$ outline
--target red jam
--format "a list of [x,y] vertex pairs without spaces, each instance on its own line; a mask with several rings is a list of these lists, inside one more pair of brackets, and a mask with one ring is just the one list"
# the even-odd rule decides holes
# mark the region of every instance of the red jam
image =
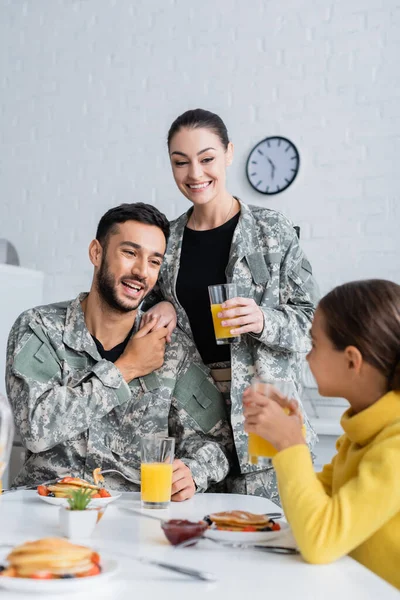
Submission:
[[195,522],[188,521],[188,520],[173,519],[162,523],[161,526],[167,539],[172,545],[176,545],[189,539],[202,536],[204,532],[208,527],[207,523],[203,521]]

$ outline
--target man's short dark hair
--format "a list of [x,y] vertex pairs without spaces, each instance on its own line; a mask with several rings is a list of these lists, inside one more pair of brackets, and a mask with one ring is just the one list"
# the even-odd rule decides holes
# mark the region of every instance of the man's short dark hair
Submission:
[[165,215],[159,211],[155,206],[139,202],[137,203],[125,203],[113,208],[109,209],[101,218],[97,228],[96,238],[105,249],[108,243],[109,236],[117,232],[118,224],[128,221],[134,221],[158,227],[162,230],[167,243],[169,238],[170,230],[169,222]]

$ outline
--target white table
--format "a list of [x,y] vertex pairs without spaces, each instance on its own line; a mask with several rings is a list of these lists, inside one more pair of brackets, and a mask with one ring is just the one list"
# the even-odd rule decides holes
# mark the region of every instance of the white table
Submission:
[[[84,543],[110,555],[114,553],[120,564],[120,570],[110,582],[101,586],[94,585],[92,592],[68,596],[78,600],[96,599],[159,600],[171,599],[206,600],[248,600],[256,592],[258,598],[272,600],[290,599],[297,600],[384,600],[399,599],[399,592],[348,556],[330,565],[318,566],[308,565],[298,556],[268,554],[251,550],[221,548],[211,542],[204,542],[192,548],[176,549],[169,545],[157,521],[139,517],[123,509],[124,504],[140,508],[139,493],[124,493],[121,498],[110,505],[90,540]],[[0,497],[0,542],[19,543],[36,538],[59,535],[58,520],[59,508],[44,503],[32,492],[15,492]],[[182,503],[173,503],[168,511],[151,511],[167,518],[185,518],[197,520],[214,511],[241,509],[259,513],[275,510],[277,506],[261,497],[214,494],[199,494],[189,501]],[[218,581],[214,583],[196,581],[156,567],[144,565],[130,558],[136,554],[208,571],[217,575]],[[18,600],[36,596],[13,593],[0,589],[0,600]]]

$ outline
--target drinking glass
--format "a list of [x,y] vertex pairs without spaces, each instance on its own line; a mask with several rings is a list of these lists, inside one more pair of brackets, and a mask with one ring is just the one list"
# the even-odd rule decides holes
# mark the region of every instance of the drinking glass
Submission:
[[10,456],[13,441],[14,431],[14,426],[11,408],[6,397],[4,397],[0,392],[0,495],[2,491],[2,478],[8,463]]
[[[275,456],[278,451],[271,443],[255,433],[248,433],[248,461],[252,464],[267,466],[271,466],[271,458]],[[252,387],[273,399],[277,392],[289,399],[299,400],[298,394],[296,388],[291,380],[283,380],[273,379],[263,380],[259,378],[255,378],[252,383]],[[303,436],[306,437],[306,429],[303,424],[302,430]],[[289,409],[284,408],[284,411],[289,415]]]
[[174,455],[175,443],[175,439],[170,437],[164,437],[152,435],[142,437],[141,442],[141,502],[143,508],[154,509],[164,509],[168,507],[171,499],[172,477]]
[[208,286],[215,336],[217,345],[229,344],[240,341],[240,335],[235,335],[230,333],[231,327],[223,327],[221,324],[221,319],[216,315],[223,310],[221,306],[226,300],[234,298],[237,296],[237,287],[235,283],[231,283],[227,284],[223,284]]

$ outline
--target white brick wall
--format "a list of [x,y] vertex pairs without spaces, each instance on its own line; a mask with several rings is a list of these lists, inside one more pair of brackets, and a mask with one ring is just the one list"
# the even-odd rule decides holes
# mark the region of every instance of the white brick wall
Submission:
[[[86,249],[101,215],[111,206],[128,200],[153,202],[172,219],[188,207],[172,181],[165,144],[166,132],[172,120],[186,109],[201,106],[222,114],[236,148],[235,161],[229,172],[229,189],[246,201],[282,210],[302,227],[302,243],[311,261],[323,292],[342,281],[365,277],[385,277],[400,281],[398,251],[400,167],[400,86],[398,60],[400,52],[400,5],[398,0],[375,0],[287,0],[283,2],[227,0],[0,0],[0,238],[9,239],[18,249],[23,266],[46,272],[45,302],[67,299],[88,286],[92,275]],[[268,199],[249,188],[244,172],[247,155],[256,142],[273,133],[287,136],[297,144],[301,155],[301,171],[288,191]]]

